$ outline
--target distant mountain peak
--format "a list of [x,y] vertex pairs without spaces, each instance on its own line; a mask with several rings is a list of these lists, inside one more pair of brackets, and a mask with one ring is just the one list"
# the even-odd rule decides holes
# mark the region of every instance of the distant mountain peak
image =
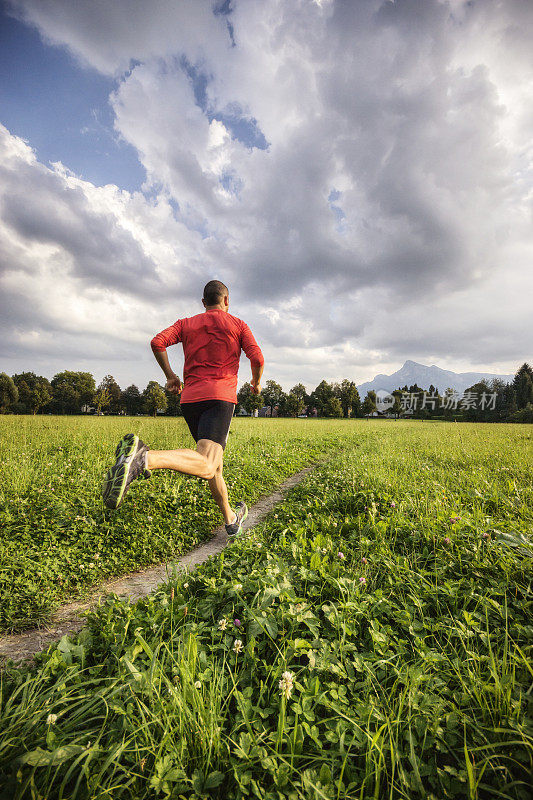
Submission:
[[461,392],[482,380],[490,381],[497,378],[506,382],[511,382],[515,376],[472,372],[458,373],[440,368],[436,365],[426,366],[408,358],[400,369],[390,375],[379,374],[371,381],[358,385],[359,392],[363,400],[367,392],[383,390],[389,392],[402,387],[407,383],[411,385],[416,384],[423,389],[428,389],[431,384],[442,393],[448,388]]

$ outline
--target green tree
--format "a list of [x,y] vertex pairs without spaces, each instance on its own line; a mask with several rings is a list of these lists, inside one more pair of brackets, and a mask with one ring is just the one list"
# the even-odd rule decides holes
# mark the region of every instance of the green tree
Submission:
[[51,385],[47,378],[42,376],[37,376],[32,372],[18,374],[13,376],[13,380],[18,390],[20,403],[24,404],[26,410],[35,415],[39,409],[48,404],[52,398],[53,394]]
[[309,397],[307,393],[306,387],[301,383],[299,383],[290,389],[289,394],[293,395],[298,398],[302,403],[304,407],[309,401]]
[[140,413],[142,406],[142,400],[140,391],[136,385],[129,385],[121,394],[121,403],[125,408],[128,415],[132,416]]
[[402,411],[402,407],[401,402],[402,398],[402,394],[401,390],[395,390],[391,393],[394,398],[394,402],[391,408],[391,412],[394,413],[396,419],[398,419]]
[[343,417],[343,408],[341,402],[338,397],[332,396],[326,401],[324,409],[324,416],[331,418],[339,418]]
[[171,416],[182,416],[182,413],[180,400],[181,394],[169,392],[165,389],[165,395],[167,399],[167,404],[166,415]]
[[271,415],[272,415],[274,407],[280,403],[285,396],[284,392],[280,384],[279,384],[273,380],[268,380],[263,390],[262,395],[264,404],[270,407]]
[[283,397],[279,405],[278,414],[281,416],[292,417],[296,417],[302,413],[305,407],[304,402],[301,395],[295,394],[291,391]]
[[0,413],[4,413],[14,404],[18,401],[18,391],[13,379],[4,372],[0,373]]
[[323,379],[316,388],[311,393],[309,400],[312,407],[316,408],[318,416],[328,416],[328,402],[335,396],[333,386]]
[[99,386],[99,390],[106,390],[108,395],[108,402],[106,407],[109,406],[110,410],[117,413],[121,407],[122,393],[120,387],[112,375],[106,375],[102,380]]
[[441,413],[443,413],[445,419],[450,420],[460,413],[459,407],[455,407],[455,400],[458,393],[457,390],[451,387],[447,387],[441,399],[442,404]]
[[110,394],[108,389],[100,385],[94,396],[94,402],[96,406],[98,416],[102,413],[102,408],[108,407],[110,403]]
[[71,384],[66,381],[60,381],[53,384],[53,400],[51,403],[52,410],[57,413],[65,414],[66,413],[74,413],[81,410],[81,406],[79,394],[75,390]]
[[348,418],[352,416],[359,416],[361,412],[361,403],[359,393],[354,382],[344,379],[336,388],[336,395],[340,401],[344,416]]
[[513,381],[513,388],[515,392],[516,401],[518,409],[525,408],[528,403],[533,403],[533,371],[528,363],[524,363],[518,370]]
[[506,419],[508,412],[506,407],[507,393],[511,387],[502,380],[497,378],[491,380],[490,385],[490,393],[496,393],[495,409],[487,411],[486,418],[489,421],[502,421]]
[[519,409],[516,400],[516,394],[513,385],[511,384],[505,384],[498,396],[498,400],[500,404],[500,413],[499,417],[502,421],[508,419]]
[[[427,411],[428,417],[437,416],[441,415],[441,398],[438,389],[432,383],[426,393],[426,402],[423,411]],[[424,394],[421,395],[420,402],[422,404],[424,400]]]
[[240,389],[237,395],[238,405],[240,406],[250,414],[262,407],[264,405],[264,401],[262,395],[256,395],[252,393],[250,383],[246,381]]
[[367,394],[363,403],[362,408],[362,412],[365,416],[369,416],[376,411],[376,402],[377,400],[375,392],[371,390]]
[[155,417],[158,411],[165,411],[167,407],[167,400],[164,389],[155,381],[150,381],[142,394],[143,404],[146,411]]
[[51,382],[54,396],[53,400],[54,408],[62,413],[79,413],[82,405],[92,403],[96,388],[92,374],[85,372],[64,371],[55,375]]
[[525,423],[533,423],[533,403],[528,403],[525,407],[513,413],[510,417],[510,421],[514,422]]
[[[459,404],[459,409],[466,420],[471,421],[484,421],[487,415],[481,405],[480,401],[483,394],[487,395],[491,392],[489,385],[485,379],[467,388],[463,394],[464,399]],[[467,404],[467,398],[472,398],[472,405]]]

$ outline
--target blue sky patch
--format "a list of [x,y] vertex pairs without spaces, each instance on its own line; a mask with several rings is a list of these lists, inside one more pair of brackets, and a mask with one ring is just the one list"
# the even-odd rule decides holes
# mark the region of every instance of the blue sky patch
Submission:
[[335,189],[332,189],[328,197],[328,203],[336,221],[336,229],[338,233],[346,233],[346,227],[345,222],[346,218],[346,214],[340,206],[334,203],[341,198],[341,192]]
[[27,140],[36,151],[39,159],[44,164],[59,161],[76,174],[97,186],[113,183],[123,189],[138,190],[145,179],[145,171],[139,161],[135,148],[119,138],[113,128],[114,114],[109,102],[109,95],[116,85],[115,81],[91,69],[85,69],[63,48],[44,44],[36,30],[15,19],[0,8],[0,122],[13,134]]
[[207,86],[212,77],[204,72],[198,67],[189,62],[183,56],[179,61],[180,66],[186,73],[192,85],[196,103],[206,115],[210,123],[214,119],[223,123],[232,137],[249,148],[267,149],[269,145],[255,118],[247,117],[238,103],[229,104],[224,110],[215,110],[209,107],[207,92]]

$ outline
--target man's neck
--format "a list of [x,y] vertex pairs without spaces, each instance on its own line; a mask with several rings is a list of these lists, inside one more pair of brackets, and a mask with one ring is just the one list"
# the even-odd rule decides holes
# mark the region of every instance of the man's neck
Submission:
[[228,310],[223,306],[219,305],[214,305],[216,306],[205,307],[205,311],[209,311],[216,310],[224,311]]

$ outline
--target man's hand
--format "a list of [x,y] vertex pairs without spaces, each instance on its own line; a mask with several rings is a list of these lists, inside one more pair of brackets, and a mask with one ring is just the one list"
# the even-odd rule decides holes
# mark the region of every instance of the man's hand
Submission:
[[260,388],[260,384],[261,383],[252,381],[250,385],[251,385],[251,390],[252,394],[257,395],[259,395],[261,390]]
[[178,376],[174,375],[166,381],[165,389],[173,394],[180,394],[182,390],[183,386],[182,382]]

